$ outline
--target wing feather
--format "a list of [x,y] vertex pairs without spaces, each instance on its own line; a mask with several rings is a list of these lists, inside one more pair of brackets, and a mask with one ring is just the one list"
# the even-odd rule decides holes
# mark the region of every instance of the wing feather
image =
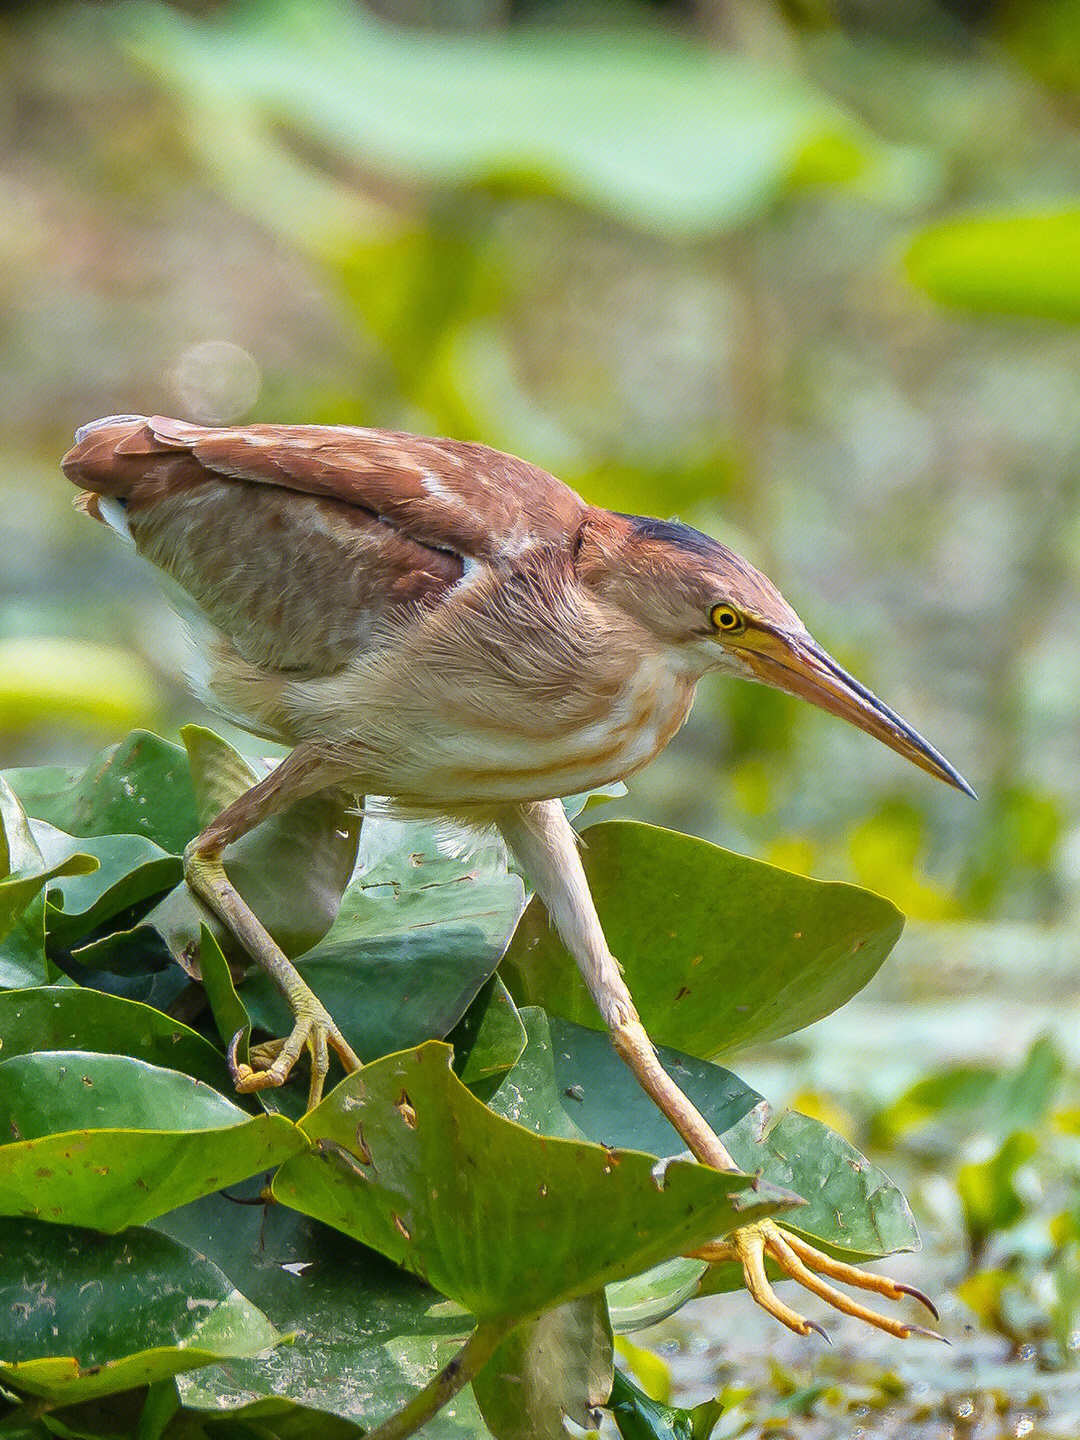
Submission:
[[244,659],[263,668],[329,674],[372,645],[401,607],[439,604],[462,578],[470,561],[496,566],[512,562],[533,547],[571,547],[588,509],[572,489],[528,463],[480,445],[351,427],[265,425],[213,428],[162,417],[117,416],[83,426],[62,465],[68,476],[91,494],[80,498],[86,512],[103,519],[97,497],[116,497],[138,550],[172,577]]

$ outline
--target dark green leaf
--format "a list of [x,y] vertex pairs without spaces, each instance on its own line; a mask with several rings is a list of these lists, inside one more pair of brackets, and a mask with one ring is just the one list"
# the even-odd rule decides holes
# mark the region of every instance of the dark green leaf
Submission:
[[[519,877],[507,873],[502,846],[484,841],[481,848],[461,853],[444,841],[439,827],[366,820],[360,857],[365,869],[347,888],[337,917],[324,939],[297,960],[297,968],[328,1010],[363,1061],[449,1033],[499,963],[521,911],[525,891]],[[289,1014],[278,992],[264,976],[253,972],[242,988],[242,998],[254,1024],[274,1034],[288,1033]]]
[[168,1238],[143,1229],[108,1238],[89,1231],[11,1219],[4,1224],[4,1243],[0,1250],[0,1378],[18,1390],[65,1404],[139,1387],[229,1356],[252,1355],[279,1343],[281,1335],[212,1262]]
[[425,1278],[482,1319],[529,1315],[644,1269],[749,1219],[784,1207],[788,1197],[770,1187],[751,1193],[745,1178],[674,1160],[660,1175],[646,1155],[535,1135],[497,1116],[466,1089],[452,1072],[450,1047],[432,1042],[374,1062],[348,1078],[301,1122],[315,1149],[286,1163],[274,1181],[275,1194],[286,1203],[342,1229]]
[[628,1378],[623,1371],[616,1369],[609,1406],[622,1440],[708,1440],[724,1411],[718,1400],[707,1401],[691,1409],[676,1408],[651,1398]]
[[[97,868],[97,861],[87,855],[66,851],[47,861],[37,844],[22,806],[9,786],[0,777],[0,942],[17,926],[22,914],[48,883],[63,876],[85,875]],[[17,943],[20,954],[25,954],[25,944],[21,938]]]
[[93,872],[50,881],[46,921],[50,939],[67,948],[102,924],[130,907],[167,891],[182,879],[182,862],[145,837],[138,835],[109,835],[78,840],[69,837],[71,849],[91,855],[99,864]]
[[463,1082],[486,1099],[485,1089],[494,1087],[505,1073],[517,1063],[525,1047],[527,1034],[521,1017],[501,980],[495,974],[481,989],[462,1018],[446,1037],[454,1052],[454,1071]]
[[[281,1205],[241,1206],[215,1194],[157,1220],[155,1227],[205,1254],[225,1270],[234,1284],[272,1318],[278,1328],[293,1335],[292,1343],[256,1359],[236,1359],[185,1378],[181,1383],[184,1404],[208,1417],[218,1412],[256,1419],[271,1405],[295,1404],[371,1426],[386,1418],[430,1379],[472,1329],[473,1321],[462,1309],[344,1235]],[[463,1434],[452,1416],[443,1411],[430,1428],[433,1438]],[[458,1402],[462,1413],[472,1410],[466,1401]]]
[[[719,1135],[745,1173],[761,1173],[767,1181],[802,1196],[807,1204],[783,1217],[783,1225],[851,1256],[873,1257],[918,1246],[918,1235],[908,1204],[896,1186],[845,1139],[815,1119],[788,1111],[772,1122],[767,1102],[731,1073],[715,1065],[661,1047],[659,1058]],[[523,1055],[489,1103],[503,1113],[545,1133],[566,1133],[558,1127],[568,1121],[588,1139],[607,1146],[635,1147],[659,1156],[683,1153],[686,1146],[659,1110],[639,1087],[605,1036],[564,1021],[550,1019],[550,1037],[543,1013],[527,1008],[523,1013],[530,1041]],[[612,1307],[617,1327],[633,1322],[619,1311],[643,1301],[662,1310],[665,1293],[658,1280],[653,1294],[633,1299],[634,1280],[625,1296],[613,1294]],[[689,1271],[680,1266],[667,1273],[666,1281],[676,1295],[689,1283]]]
[[228,1092],[231,1080],[222,1055],[198,1033],[152,1007],[98,991],[68,986],[49,986],[0,992],[0,1063],[33,1052],[71,1050],[130,1056],[154,1065],[177,1071]]
[[60,1051],[18,1056],[0,1065],[0,1135],[11,1140],[0,1147],[0,1213],[82,1225],[110,1232],[143,1222],[202,1195],[267,1169],[304,1146],[303,1138],[289,1121],[278,1115],[251,1116],[200,1081],[132,1058],[75,1051]]
[[0,939],[0,989],[18,989],[48,983],[50,977],[45,948],[45,898],[43,889],[19,916],[7,934]]
[[49,766],[43,771],[25,769],[6,772],[7,779],[29,814],[75,836],[138,834],[150,839],[170,853],[179,854],[200,828],[186,754],[182,748],[138,729],[118,745],[107,748],[80,774]]
[[612,1334],[603,1292],[572,1300],[514,1328],[472,1385],[480,1411],[496,1440],[567,1440],[567,1419],[584,1429],[596,1428],[596,1411],[610,1396],[613,1374]]
[[[308,797],[272,816],[229,847],[225,863],[230,880],[282,948],[291,956],[308,949],[326,932],[336,914],[355,861],[359,821],[350,798],[337,791],[326,791]],[[203,727],[189,726],[182,732],[190,757],[192,779],[202,818],[217,813],[269,771],[265,764],[252,764],[224,740]],[[198,947],[204,924],[230,956],[242,952],[217,917],[196,900],[186,885],[182,883],[145,917],[144,924],[159,931],[174,957],[191,973],[198,975]]]
[[[683,834],[618,820],[589,827],[582,860],[611,948],[620,961],[643,1022],[654,1040],[709,1059],[749,1043],[779,1038],[833,1012],[871,979],[899,937],[904,920],[890,903],[857,887],[813,881]],[[561,945],[542,906],[534,899],[527,909],[500,972],[518,1004],[541,1004],[551,1013],[597,1029],[602,1023],[574,964]]]

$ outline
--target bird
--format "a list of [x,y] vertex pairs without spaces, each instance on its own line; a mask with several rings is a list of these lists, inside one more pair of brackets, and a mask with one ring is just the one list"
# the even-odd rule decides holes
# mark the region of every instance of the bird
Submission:
[[[212,706],[248,731],[290,747],[284,760],[213,819],[184,851],[185,880],[279,988],[295,1019],[291,1032],[238,1061],[235,1041],[228,1059],[239,1092],[282,1085],[303,1053],[311,1055],[310,1107],[320,1102],[332,1051],[348,1073],[361,1063],[321,1002],[230,883],[223,857],[228,846],[279,809],[325,788],[388,797],[400,812],[498,828],[577,965],[620,1056],[701,1164],[738,1170],[726,1147],[664,1068],[638,1016],[593,904],[574,831],[558,798],[634,776],[670,742],[689,714],[698,682],[710,672],[762,682],[843,718],[960,792],[975,794],[957,770],[907,723],[829,656],[767,576],[723,544],[686,524],[597,508],[537,465],[476,443],[370,428],[316,425],[205,426],[177,419],[121,415],[84,424],[60,464],[79,489],[75,507],[123,535],[174,583],[199,615],[199,687]],[[834,1280],[895,1300],[909,1294],[937,1313],[928,1297],[909,1286],[837,1261],[770,1220],[744,1226],[699,1253],[706,1259],[736,1261],[752,1298],[801,1336],[824,1329],[779,1300],[765,1271],[766,1260],[835,1307],[899,1337],[937,1333],[866,1307],[829,1283]]]

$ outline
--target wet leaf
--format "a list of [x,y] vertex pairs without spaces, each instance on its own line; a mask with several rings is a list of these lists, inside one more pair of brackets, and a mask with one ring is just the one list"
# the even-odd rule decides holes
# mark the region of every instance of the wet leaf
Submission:
[[603,1284],[639,1272],[686,1249],[751,1217],[783,1208],[787,1197],[769,1187],[751,1194],[746,1179],[675,1160],[658,1178],[647,1155],[534,1135],[494,1114],[465,1088],[450,1069],[450,1047],[433,1042],[372,1063],[348,1078],[301,1122],[314,1147],[310,1155],[289,1160],[273,1182],[280,1200],[338,1227],[425,1278],[482,1320],[527,1315],[597,1289]]
[[585,1429],[596,1428],[596,1410],[609,1399],[613,1376],[611,1331],[603,1292],[568,1302],[516,1327],[472,1384],[481,1414],[496,1440],[567,1440],[566,1419]]
[[112,1238],[89,1231],[22,1220],[7,1220],[0,1255],[0,1379],[17,1390],[66,1404],[136,1388],[230,1356],[252,1355],[277,1344],[282,1337],[267,1319],[211,1261],[168,1238],[147,1230],[133,1230]]
[[[643,1022],[654,1040],[710,1060],[749,1043],[779,1038],[831,1013],[862,988],[876,972],[899,937],[904,920],[888,901],[852,886],[812,881],[682,834],[632,822],[616,821],[590,826],[582,858],[608,941],[621,964]],[[518,1004],[540,1004],[553,1014],[598,1029],[602,1023],[575,965],[559,941],[541,904],[534,898],[523,917],[500,973]]]
[[691,1409],[676,1408],[651,1398],[621,1371],[616,1369],[609,1406],[622,1440],[708,1440],[723,1412],[723,1406],[714,1398]]
[[[26,814],[12,789],[0,777],[0,942],[16,928],[23,913],[49,882],[67,876],[86,875],[97,868],[97,861],[85,854],[64,851],[50,862],[45,859],[32,833]],[[21,937],[17,943],[21,954],[26,952]]]
[[[807,1203],[783,1217],[783,1225],[854,1258],[874,1257],[919,1246],[918,1233],[905,1198],[888,1177],[841,1136],[814,1119],[789,1111],[772,1120],[766,1100],[722,1067],[660,1047],[661,1061],[721,1138],[742,1170],[801,1196]],[[659,1156],[684,1154],[686,1145],[633,1078],[605,1036],[527,1008],[523,1013],[530,1041],[523,1055],[489,1103],[543,1133],[565,1133],[558,1127],[568,1121],[586,1138],[606,1146],[633,1146]],[[689,1273],[675,1267],[667,1278],[677,1294],[688,1281]],[[626,1302],[613,1293],[612,1308],[617,1327],[624,1323],[619,1311]],[[662,1289],[648,1298],[661,1309]]]
[[305,1145],[290,1122],[280,1115],[249,1115],[210,1087],[185,1075],[132,1058],[74,1050],[20,1055],[0,1064],[0,1134],[9,1141],[0,1146],[0,1213],[79,1225],[111,1232],[142,1223],[190,1200],[273,1166]]

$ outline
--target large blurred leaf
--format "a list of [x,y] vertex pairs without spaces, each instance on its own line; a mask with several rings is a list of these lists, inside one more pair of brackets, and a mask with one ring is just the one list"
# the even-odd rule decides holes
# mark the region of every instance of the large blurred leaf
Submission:
[[144,835],[170,853],[178,855],[200,827],[187,757],[182,748],[138,729],[117,744],[101,752],[81,773],[53,767],[5,771],[6,778],[29,814],[77,837],[128,834]]
[[236,8],[209,25],[161,8],[136,10],[126,28],[129,48],[187,103],[209,107],[203,123],[220,125],[220,110],[227,101],[231,126],[246,105],[247,128],[287,126],[309,143],[389,180],[445,188],[499,183],[559,193],[618,220],[673,236],[692,237],[748,223],[759,216],[793,183],[858,183],[872,188],[884,169],[896,183],[912,158],[877,141],[858,121],[793,71],[769,70],[737,55],[697,46],[661,30],[538,30],[456,37],[389,26],[365,11],[333,0]]
[[16,927],[20,917],[49,881],[66,876],[85,875],[97,869],[97,860],[84,854],[65,852],[50,862],[46,860],[32,834],[25,812],[12,789],[0,777],[0,941]]
[[[160,1218],[154,1227],[199,1250],[223,1269],[238,1288],[271,1317],[277,1328],[294,1335],[291,1343],[256,1359],[236,1359],[186,1378],[181,1385],[185,1405],[203,1412],[249,1414],[262,1397],[275,1397],[372,1427],[388,1416],[432,1377],[473,1327],[471,1318],[460,1308],[346,1236],[283,1205],[240,1206],[217,1194]],[[431,1437],[461,1436],[463,1427],[444,1411],[431,1426]]]
[[784,1207],[787,1196],[767,1186],[752,1193],[746,1178],[675,1160],[657,1177],[649,1156],[536,1135],[499,1117],[473,1097],[452,1072],[450,1047],[434,1042],[372,1063],[348,1078],[301,1123],[316,1148],[287,1162],[273,1182],[277,1198],[349,1233],[425,1278],[482,1320],[530,1315],[655,1264],[743,1221]]
[[[346,890],[336,919],[324,939],[297,959],[297,968],[328,1010],[363,1061],[446,1034],[456,1025],[503,955],[525,900],[521,878],[508,873],[502,844],[481,840],[463,854],[438,826],[365,821],[360,859],[363,869]],[[279,993],[261,973],[252,973],[240,992],[253,1023],[275,1034],[287,1033],[291,1020]]]
[[266,1318],[209,1259],[166,1237],[143,1229],[107,1238],[91,1231],[11,1219],[4,1224],[4,1242],[0,1249],[0,1378],[14,1389],[64,1404],[133,1389],[230,1356],[252,1355],[277,1344],[282,1337]]
[[223,1090],[232,1088],[224,1057],[197,1032],[151,1007],[94,990],[68,986],[45,986],[0,992],[0,1062],[39,1051],[75,1050],[129,1056],[180,1072]]
[[982,216],[938,222],[919,233],[908,248],[906,262],[909,278],[941,303],[981,312],[994,312],[1074,322],[1080,321],[1080,211],[1074,208],[1053,213]]
[[0,1147],[0,1213],[87,1226],[111,1232],[142,1223],[190,1200],[273,1166],[305,1145],[302,1137],[286,1118],[276,1115],[251,1116],[206,1085],[180,1073],[128,1057],[75,1051],[58,1051],[19,1055],[0,1065],[0,1135],[13,1138]]
[[570,1301],[514,1328],[472,1384],[483,1419],[497,1440],[567,1440],[567,1420],[585,1430],[596,1428],[596,1409],[607,1401],[611,1391],[613,1372],[612,1336],[603,1292]]
[[59,636],[29,636],[0,639],[0,729],[6,731],[50,725],[82,727],[99,736],[152,720],[161,708],[162,691],[144,661],[127,650],[86,640]]
[[[641,824],[619,821],[589,827],[582,858],[611,949],[620,961],[643,1022],[654,1040],[708,1058],[791,1033],[836,1010],[872,978],[899,937],[904,919],[887,900],[848,885],[817,882],[725,850],[693,837]],[[541,904],[535,898],[527,909],[500,971],[517,1003],[542,1004],[549,1012],[594,1028],[602,1023],[575,965],[560,943]]]

